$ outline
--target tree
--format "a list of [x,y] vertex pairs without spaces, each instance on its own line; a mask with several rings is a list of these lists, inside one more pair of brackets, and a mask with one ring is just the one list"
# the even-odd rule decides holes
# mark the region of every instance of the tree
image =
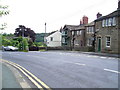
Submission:
[[15,31],[14,35],[17,37],[22,36],[23,37],[27,37],[31,38],[34,43],[35,39],[35,33],[32,29],[31,31],[31,28],[27,28],[23,25],[19,25],[19,27],[15,29]]
[[8,46],[12,44],[11,42],[12,41],[8,39],[4,36],[2,36],[2,45],[4,46]]
[[23,44],[23,50],[28,50],[28,42],[27,38],[24,38],[22,42]]
[[[0,17],[4,16],[9,14],[8,7],[7,5],[2,6],[4,5],[0,5]],[[7,24],[5,23],[4,23],[0,25],[0,30],[4,30],[5,29]]]

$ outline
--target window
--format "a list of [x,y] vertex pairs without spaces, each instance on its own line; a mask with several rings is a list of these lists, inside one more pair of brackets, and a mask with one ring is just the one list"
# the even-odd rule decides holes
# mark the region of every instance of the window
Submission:
[[105,27],[106,26],[108,26],[108,23],[109,19],[106,19]]
[[90,33],[92,33],[93,32],[93,28],[91,26],[90,28]]
[[80,33],[80,31],[77,31],[77,35],[81,34]]
[[87,27],[87,33],[89,33],[89,27]]
[[62,32],[63,36],[65,33],[63,30]]
[[113,25],[114,27],[116,24],[116,18],[114,16],[112,21]]
[[112,26],[112,18],[109,18],[108,26]]
[[72,35],[74,35],[74,31],[72,31]]
[[92,46],[93,44],[94,38],[89,38],[87,42],[87,46]]
[[80,31],[80,36],[82,33],[82,31]]
[[91,27],[88,27],[87,31],[88,35],[90,33],[94,33],[94,29],[91,25]]
[[62,38],[62,43],[65,43],[65,38]]
[[92,33],[94,33],[94,27],[92,27]]
[[77,31],[74,31],[74,35],[77,35]]
[[77,46],[79,45],[79,41],[77,40],[76,39],[74,44]]
[[102,23],[102,27],[105,27],[105,20],[103,20]]
[[53,41],[53,37],[50,37],[50,41]]
[[110,47],[110,37],[106,37],[106,47]]

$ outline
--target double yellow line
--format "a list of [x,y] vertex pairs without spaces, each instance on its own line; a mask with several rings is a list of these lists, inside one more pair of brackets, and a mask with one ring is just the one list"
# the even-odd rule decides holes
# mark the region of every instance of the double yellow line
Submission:
[[[7,63],[15,67],[16,68],[21,71],[25,76],[27,76],[29,79],[33,84],[36,85],[40,90],[44,90],[44,88],[48,90],[52,90],[50,87],[47,86],[45,83],[39,79],[29,71],[23,67],[17,64],[10,61],[7,61],[7,60],[2,60],[3,62]],[[39,83],[41,84],[40,86]],[[41,86],[41,85],[43,85]],[[42,86],[43,86],[43,87]]]

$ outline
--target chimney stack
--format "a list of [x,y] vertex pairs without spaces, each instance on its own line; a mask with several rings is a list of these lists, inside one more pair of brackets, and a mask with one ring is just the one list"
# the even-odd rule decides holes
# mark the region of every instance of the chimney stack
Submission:
[[80,21],[80,25],[84,24],[83,23],[81,19]]
[[83,24],[88,24],[88,18],[89,17],[85,16],[83,18]]
[[103,15],[98,12],[97,17],[97,19]]

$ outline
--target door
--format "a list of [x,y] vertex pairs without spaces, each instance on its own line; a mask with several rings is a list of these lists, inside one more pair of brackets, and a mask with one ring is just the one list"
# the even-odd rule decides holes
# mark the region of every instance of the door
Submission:
[[101,38],[98,38],[98,52],[102,51],[101,50]]

